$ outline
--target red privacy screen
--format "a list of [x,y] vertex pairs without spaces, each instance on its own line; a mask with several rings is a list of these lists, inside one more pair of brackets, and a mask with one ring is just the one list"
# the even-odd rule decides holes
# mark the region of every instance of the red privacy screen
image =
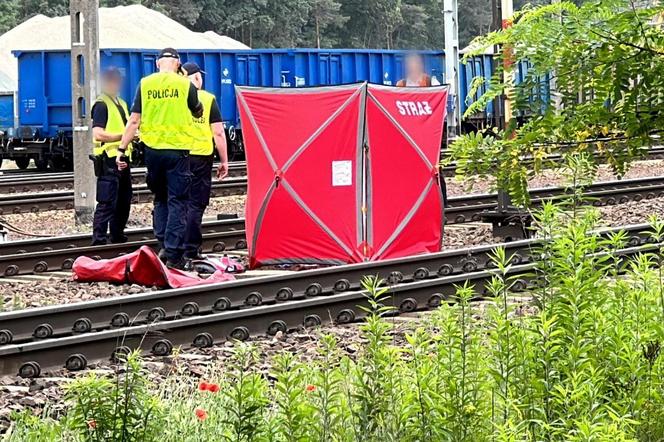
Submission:
[[396,257],[439,250],[442,233],[442,209],[436,165],[438,161],[447,93],[446,87],[420,89],[374,87],[363,84],[301,89],[236,87],[247,157],[248,185],[246,208],[246,227],[251,267],[268,264],[295,263],[337,264]]
[[442,201],[438,177],[438,166],[447,98],[447,87],[437,88],[400,88],[369,85],[366,106],[366,137],[368,146],[367,165],[367,203],[368,208],[367,231],[368,256],[371,260],[393,258],[440,250],[442,238]]

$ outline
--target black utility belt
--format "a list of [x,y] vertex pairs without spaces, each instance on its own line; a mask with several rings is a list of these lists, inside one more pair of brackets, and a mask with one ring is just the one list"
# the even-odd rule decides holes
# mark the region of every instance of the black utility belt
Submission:
[[89,155],[89,158],[93,161],[94,173],[96,177],[101,177],[107,174],[107,167],[108,169],[107,163],[110,159],[105,152],[99,155]]
[[160,153],[167,154],[179,154],[187,156],[191,153],[189,149],[185,149],[161,148],[155,148],[147,146],[146,145],[146,149],[158,154]]
[[177,157],[189,157],[189,149],[157,149],[150,147],[146,148],[150,153],[152,155],[179,156]]

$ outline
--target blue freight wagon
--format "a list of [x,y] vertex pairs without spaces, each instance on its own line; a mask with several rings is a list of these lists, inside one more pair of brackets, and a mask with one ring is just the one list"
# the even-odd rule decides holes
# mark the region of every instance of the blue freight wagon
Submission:
[[14,94],[0,94],[0,166],[3,160],[1,153],[6,142],[13,133],[14,127]]
[[5,132],[12,130],[14,126],[14,94],[2,94],[0,97],[0,131]]
[[[495,65],[498,61],[494,58],[494,54],[487,53],[473,57],[464,64],[459,65],[459,90],[461,115],[463,115],[468,107],[488,90],[491,79],[495,72]],[[531,109],[527,111],[522,111],[515,117],[522,122],[531,115],[537,113],[542,113],[550,101],[550,75],[537,75],[531,71],[531,64],[526,61],[520,61],[515,72],[515,83],[520,85],[529,84],[527,100]],[[490,101],[484,110],[462,120],[462,132],[468,132],[483,129],[490,126],[500,126],[504,115],[502,98],[500,102]],[[473,81],[477,77],[482,78],[483,82],[478,86],[474,95],[469,95]]]
[[[341,84],[362,81],[390,85],[394,84],[403,76],[405,52],[386,50],[259,49],[255,50],[180,50],[183,62],[195,61],[206,71],[204,88],[216,95],[219,100],[232,154],[237,158],[243,153],[240,134],[240,122],[236,106],[234,85],[276,87],[300,87]],[[18,122],[17,134],[4,149],[2,156],[17,160],[18,166],[26,166],[32,157],[41,168],[49,164],[58,168],[70,167],[72,156],[71,139],[72,125],[71,118],[70,51],[17,51],[19,82],[17,98]],[[124,73],[126,81],[121,96],[130,103],[140,79],[156,70],[155,63],[158,50],[109,49],[100,51],[101,67],[116,66]],[[444,55],[442,51],[422,51],[427,72],[442,83],[444,79]]]
[[[465,63],[461,63],[458,70],[459,76],[459,88],[460,114],[462,117],[467,108],[487,91],[492,75],[493,77],[495,59],[493,55],[488,53],[473,57]],[[484,128],[497,118],[501,117],[495,108],[495,103],[490,102],[484,110],[462,121],[462,131],[469,131]],[[469,96],[474,78],[481,77],[483,81],[473,96]]]

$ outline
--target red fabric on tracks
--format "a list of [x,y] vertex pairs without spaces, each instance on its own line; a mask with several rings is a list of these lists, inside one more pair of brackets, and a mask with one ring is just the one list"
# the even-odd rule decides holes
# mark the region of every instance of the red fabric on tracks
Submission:
[[102,282],[134,284],[164,288],[178,288],[234,280],[234,276],[220,270],[207,278],[202,278],[193,273],[167,268],[159,259],[155,252],[149,246],[143,246],[134,252],[111,259],[97,260],[84,256],[77,258],[73,265],[73,280],[80,282]]

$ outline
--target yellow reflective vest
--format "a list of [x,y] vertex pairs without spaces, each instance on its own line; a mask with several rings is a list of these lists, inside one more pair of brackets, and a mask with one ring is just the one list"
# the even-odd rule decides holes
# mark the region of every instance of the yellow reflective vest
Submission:
[[[124,133],[126,124],[119,111],[118,105],[125,111],[125,118],[129,118],[129,113],[127,103],[117,96],[117,104],[109,95],[103,94],[97,98],[96,103],[103,103],[106,105],[108,118],[106,124],[105,131],[112,134],[120,134]],[[94,139],[93,153],[98,156],[105,152],[109,158],[113,158],[117,156],[117,149],[121,141],[111,142],[101,142]],[[127,149],[127,156],[131,154],[132,145],[130,144]]]
[[208,156],[213,154],[214,146],[213,135],[210,123],[210,117],[212,104],[215,98],[213,94],[203,90],[199,90],[198,95],[199,101],[203,104],[204,108],[202,117],[198,118],[193,118],[193,125],[189,132],[191,139],[190,143],[191,147],[191,154],[194,155]]
[[174,73],[155,73],[142,79],[140,84],[141,94],[141,117],[140,132],[141,140],[153,149],[167,149],[190,150],[189,144],[191,140],[189,133],[192,125],[192,116],[187,104],[190,82],[187,78]]

